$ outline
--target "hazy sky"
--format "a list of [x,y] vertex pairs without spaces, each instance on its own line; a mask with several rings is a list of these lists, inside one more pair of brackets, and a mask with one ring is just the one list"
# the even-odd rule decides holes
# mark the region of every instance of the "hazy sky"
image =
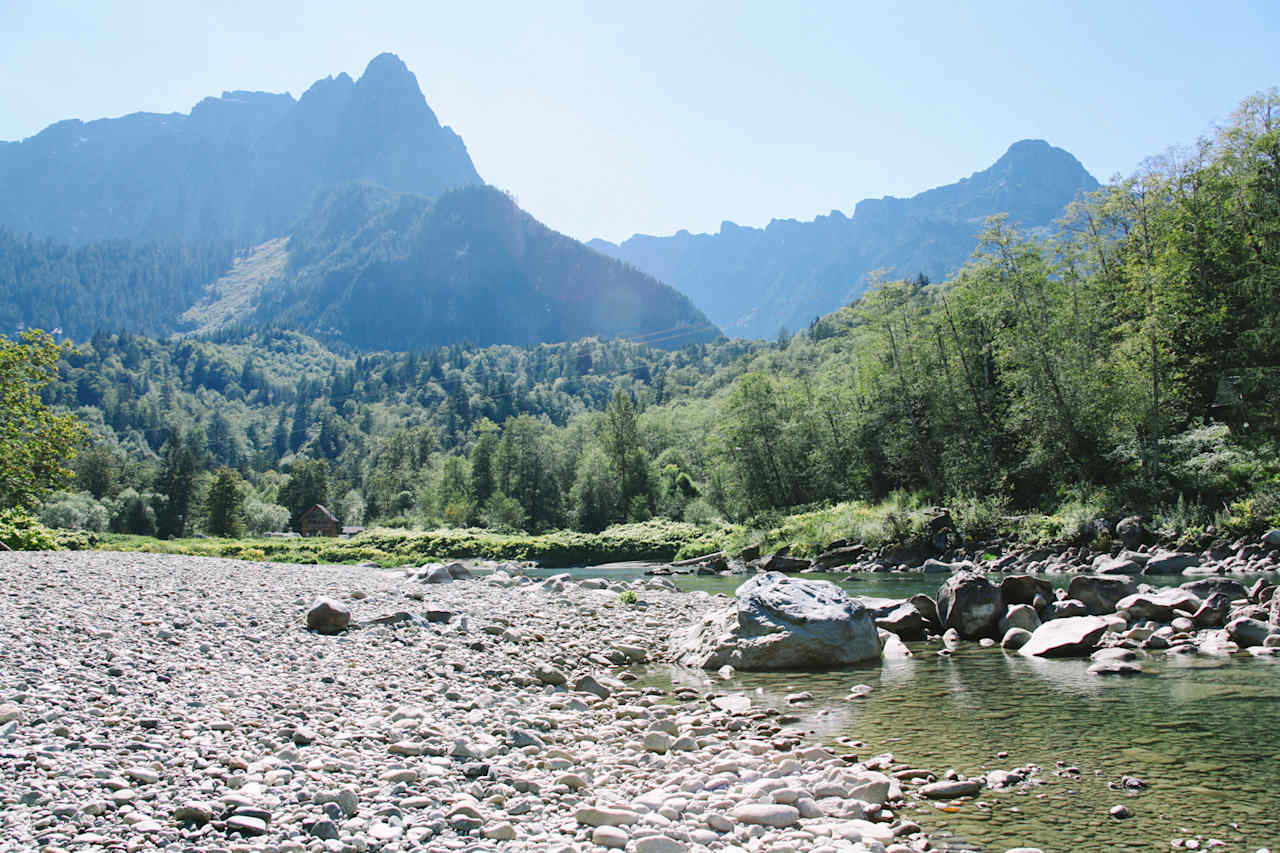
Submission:
[[1131,171],[1143,157],[1191,140],[1228,116],[1242,97],[1280,83],[1280,0],[1192,2],[885,2],[861,3],[695,2],[380,2],[184,2],[180,0],[0,0],[0,140],[21,139],[60,119],[116,116],[139,110],[187,112],[200,98],[234,88],[301,93],[317,78],[345,71],[356,77],[376,53],[394,51],[413,69],[433,110],[462,136],[481,175],[550,226],[582,239],[717,230],[722,219],[759,226],[776,217],[808,219],[868,197],[912,194],[985,168],[1018,138],[1041,137],[1072,152],[1100,179]]

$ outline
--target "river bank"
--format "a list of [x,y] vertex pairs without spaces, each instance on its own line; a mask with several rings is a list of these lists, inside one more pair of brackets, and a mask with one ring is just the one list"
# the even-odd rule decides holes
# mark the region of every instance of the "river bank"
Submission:
[[[178,844],[195,851],[533,850],[746,851],[976,849],[966,816],[1003,814],[1011,799],[1030,812],[1063,769],[1034,758],[1026,737],[1007,734],[1004,758],[985,740],[960,734],[936,687],[894,700],[891,685],[909,665],[924,673],[937,661],[952,682],[973,654],[1003,652],[968,643],[951,661],[930,655],[884,667],[763,678],[743,672],[726,678],[671,666],[669,637],[725,603],[702,592],[676,592],[666,579],[507,578],[500,574],[426,585],[414,570],[275,564],[152,555],[84,552],[0,555],[9,586],[0,606],[7,624],[21,626],[3,639],[0,771],[11,789],[0,817],[7,850],[141,849]],[[304,630],[305,613],[319,595],[348,607],[356,626],[332,637]],[[869,707],[917,709],[903,725],[937,732],[933,750],[905,745]],[[1032,844],[1052,851],[1061,833],[1017,820],[1003,828],[999,850]],[[923,796],[924,787],[939,780],[959,783],[936,800]],[[1072,745],[1054,737],[1053,754],[1075,767]],[[1077,820],[1113,820],[1091,800]],[[618,593],[635,590],[637,603],[623,606]],[[1215,837],[1188,826],[1188,839]]]
[[[519,581],[498,575],[440,584],[370,568],[285,565],[154,555],[83,552],[0,554],[8,585],[3,599],[3,697],[0,772],[7,781],[1,850],[141,849],[178,844],[185,850],[398,851],[415,849],[581,851],[624,847],[637,853],[690,850],[878,850],[894,844],[926,844],[918,826],[895,817],[902,787],[889,760],[825,748],[779,722],[778,712],[702,691],[630,688],[630,665],[667,660],[666,637],[699,617],[712,599],[677,592],[661,581],[638,582],[638,603],[625,607],[606,582]],[[332,637],[304,630],[305,613],[318,595],[349,605],[356,626]]]

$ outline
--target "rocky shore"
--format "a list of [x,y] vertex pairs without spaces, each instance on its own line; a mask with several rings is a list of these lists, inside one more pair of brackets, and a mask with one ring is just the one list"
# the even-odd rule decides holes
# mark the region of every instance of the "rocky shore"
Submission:
[[973,781],[898,764],[888,755],[863,755],[860,743],[830,747],[809,742],[776,709],[755,707],[748,696],[689,689],[637,688],[635,664],[672,660],[671,637],[726,603],[701,593],[682,594],[660,579],[612,585],[600,580],[526,579],[501,570],[479,578],[460,565],[387,572],[373,567],[283,565],[155,555],[82,552],[0,554],[6,582],[0,613],[8,629],[0,640],[0,850],[309,851],[599,851],[905,851],[930,849],[932,842],[907,815],[924,798],[972,796],[985,786],[1035,785],[1035,767],[1013,768]]

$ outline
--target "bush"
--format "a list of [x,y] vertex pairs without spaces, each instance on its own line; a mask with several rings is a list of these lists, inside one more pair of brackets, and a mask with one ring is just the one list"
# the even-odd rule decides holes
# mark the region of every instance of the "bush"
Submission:
[[270,532],[284,531],[288,529],[290,514],[289,510],[285,507],[250,498],[244,505],[244,519],[246,531],[252,535],[260,535]]
[[96,532],[106,532],[109,522],[109,514],[106,507],[93,498],[91,493],[86,491],[75,493],[56,493],[44,501],[39,513],[39,521],[47,527],[69,530],[84,530]]
[[9,548],[16,551],[31,551],[56,550],[58,546],[55,534],[23,510],[13,508],[6,510],[0,510],[0,541]]

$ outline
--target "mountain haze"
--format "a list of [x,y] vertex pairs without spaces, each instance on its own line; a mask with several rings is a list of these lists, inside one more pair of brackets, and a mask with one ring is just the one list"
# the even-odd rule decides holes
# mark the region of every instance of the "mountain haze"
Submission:
[[206,303],[188,312],[189,319],[200,319],[207,332],[226,325],[270,326],[297,329],[361,349],[408,349],[464,341],[479,345],[559,342],[591,336],[631,338],[666,349],[713,340],[720,333],[683,295],[653,278],[544,226],[492,187],[468,187],[446,192],[433,201],[418,195],[394,193],[367,183],[333,189],[299,222],[286,248],[278,242],[266,244],[250,256],[262,275],[241,279],[239,288],[227,288],[225,278],[210,288]]
[[199,102],[189,115],[139,113],[117,119],[60,122],[28,140],[0,145],[0,328],[58,327],[80,340],[100,330],[166,335],[270,327],[298,330],[360,349],[413,349],[450,343],[530,344],[588,337],[626,337],[668,348],[712,340],[721,334],[685,297],[650,276],[551,230],[520,210],[506,194],[483,185],[460,138],[436,119],[411,72],[391,53],[375,57],[357,81],[344,74],[317,81],[296,101],[288,94],[231,92]]
[[459,135],[441,125],[420,91],[416,78],[395,55],[385,52],[372,60],[358,81],[344,73],[317,81],[297,101],[289,94],[237,91],[203,99],[187,114],[136,113],[119,118],[55,123],[29,139],[0,145],[0,224],[21,235],[30,234],[77,246],[110,238],[207,240],[228,238],[245,247],[284,234],[322,189],[353,181],[369,181],[401,191],[433,196],[452,188],[482,183]]
[[1041,140],[1024,140],[1014,144],[993,166],[960,181],[904,199],[889,197],[859,201],[851,218],[835,210],[810,222],[775,220],[762,230],[724,222],[718,234],[691,234],[685,230],[668,237],[635,235],[619,245],[596,239],[588,244],[677,287],[731,336],[771,337],[783,326],[795,331],[857,297],[866,289],[868,272],[885,268],[900,276],[912,277],[921,272],[938,281],[961,267],[976,245],[976,235],[986,216],[1004,212],[1026,229],[1047,227],[1076,195],[1100,186],[1074,156]]

